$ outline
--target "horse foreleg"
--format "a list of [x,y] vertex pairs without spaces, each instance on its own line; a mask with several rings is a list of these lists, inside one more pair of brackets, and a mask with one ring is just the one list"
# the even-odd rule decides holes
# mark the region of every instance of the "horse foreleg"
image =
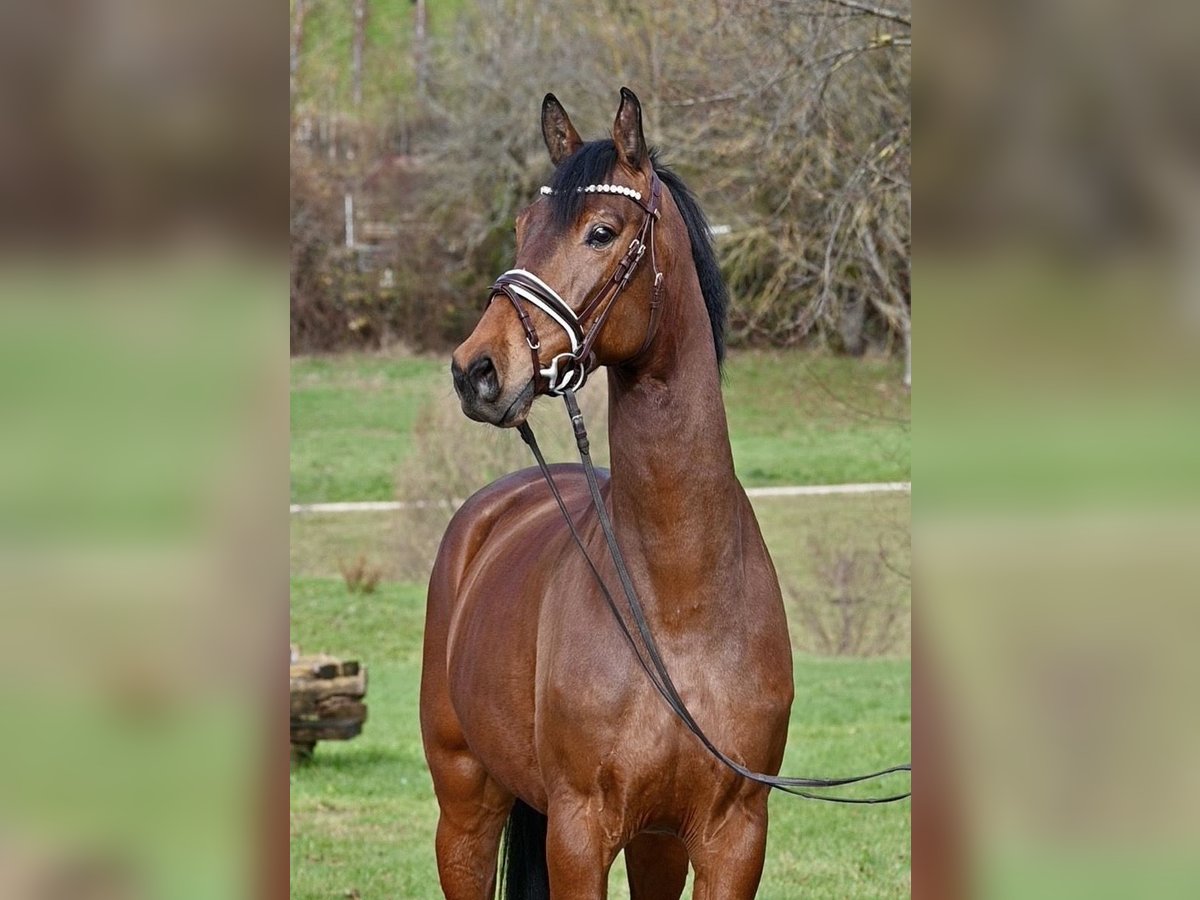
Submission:
[[696,872],[693,900],[748,900],[756,895],[764,866],[767,834],[767,818],[764,800],[761,813],[736,812],[723,822],[718,831],[699,842],[692,849],[691,856]]
[[436,853],[440,883],[447,900],[493,900],[500,838],[513,803],[513,797],[487,774],[481,763],[464,750],[430,754],[430,766],[440,810],[436,836]]
[[685,887],[688,865],[688,857],[686,847],[677,837],[665,834],[644,833],[634,838],[625,850],[626,861],[631,900],[678,900]]
[[549,809],[546,852],[551,896],[556,900],[604,900],[607,896],[608,872],[619,848],[619,842],[611,830],[605,827],[583,798],[566,801],[552,801]]

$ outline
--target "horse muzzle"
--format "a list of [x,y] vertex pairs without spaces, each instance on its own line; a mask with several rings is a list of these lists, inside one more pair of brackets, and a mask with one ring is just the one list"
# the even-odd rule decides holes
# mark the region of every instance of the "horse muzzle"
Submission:
[[534,398],[534,386],[531,380],[515,391],[505,389],[504,380],[491,357],[484,353],[477,356],[464,365],[455,357],[451,364],[451,375],[464,414],[473,420],[501,427],[514,427],[524,421]]

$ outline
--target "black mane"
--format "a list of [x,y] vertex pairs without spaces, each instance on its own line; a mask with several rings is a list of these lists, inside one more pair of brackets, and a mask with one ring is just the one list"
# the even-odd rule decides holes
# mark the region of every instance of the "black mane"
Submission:
[[[695,197],[675,172],[659,162],[657,149],[649,151],[654,170],[673,197],[683,217],[689,236],[693,260],[704,300],[710,318],[718,365],[723,361],[728,292],[719,269],[707,220]],[[612,140],[587,142],[577,151],[561,163],[554,173],[550,185],[554,192],[549,198],[556,221],[564,228],[573,222],[581,210],[585,195],[576,190],[590,184],[607,182],[617,160],[616,150]]]

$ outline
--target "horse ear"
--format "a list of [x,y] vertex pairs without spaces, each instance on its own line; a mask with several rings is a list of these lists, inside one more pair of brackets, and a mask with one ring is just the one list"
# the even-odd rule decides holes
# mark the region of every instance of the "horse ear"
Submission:
[[626,87],[621,87],[621,103],[616,115],[613,128],[613,137],[620,161],[634,171],[640,170],[647,157],[647,149],[643,133],[640,102],[634,93]]
[[582,145],[582,141],[569,119],[567,112],[552,93],[548,93],[543,100],[541,119],[543,137],[553,164],[557,167],[561,161],[573,154]]

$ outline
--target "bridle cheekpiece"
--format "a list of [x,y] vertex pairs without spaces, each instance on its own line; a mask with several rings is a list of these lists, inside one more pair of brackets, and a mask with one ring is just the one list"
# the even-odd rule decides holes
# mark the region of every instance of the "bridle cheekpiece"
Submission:
[[[549,285],[535,274],[525,269],[512,269],[501,275],[491,286],[488,304],[501,294],[511,302],[525,331],[532,358],[534,377],[544,379],[545,392],[556,396],[580,389],[596,365],[593,348],[617,298],[631,279],[648,246],[654,278],[650,320],[644,342],[632,359],[643,354],[653,337],[661,308],[663,273],[658,269],[655,250],[654,229],[660,215],[661,183],[656,173],[651,173],[651,201],[643,204],[641,192],[626,186],[615,184],[592,184],[575,189],[581,193],[618,195],[630,199],[644,210],[645,215],[639,230],[613,272],[576,311]],[[567,335],[571,349],[554,356],[548,365],[542,366],[539,354],[541,343],[534,325],[525,306],[526,302],[536,307]],[[554,189],[543,185],[540,192],[544,196],[554,195]],[[586,331],[583,323],[594,313],[595,317]]]

